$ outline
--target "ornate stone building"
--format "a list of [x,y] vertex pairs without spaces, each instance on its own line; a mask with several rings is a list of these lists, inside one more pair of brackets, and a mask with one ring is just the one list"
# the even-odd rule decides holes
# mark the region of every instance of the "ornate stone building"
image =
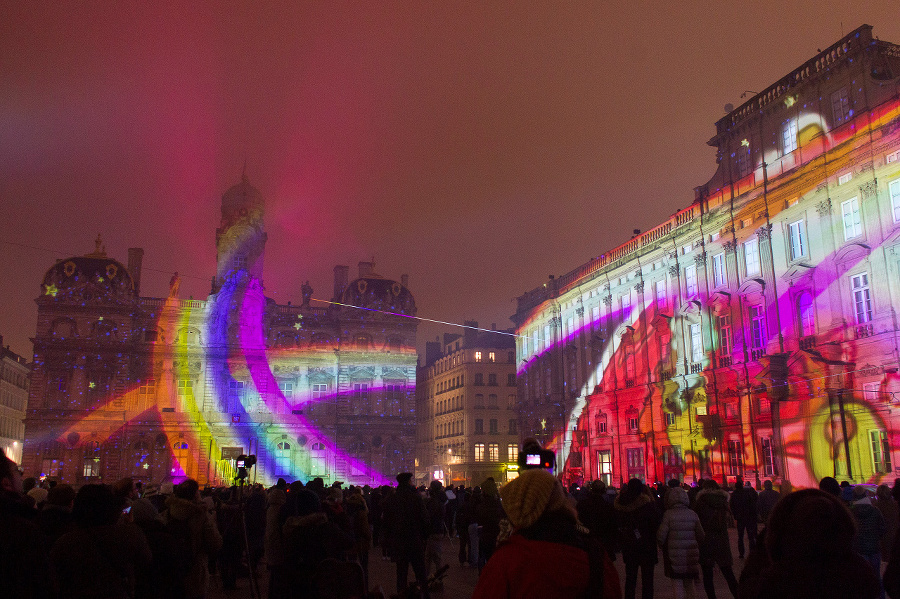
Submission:
[[559,466],[567,480],[604,478],[615,485],[634,477],[646,480],[716,478],[722,482],[740,474],[758,484],[766,478],[810,487],[826,475],[859,482],[894,481],[900,428],[900,364],[897,308],[900,304],[900,46],[874,39],[870,27],[863,25],[718,120],[711,144],[718,151],[718,167],[710,181],[696,188],[694,202],[665,222],[517,299],[521,429],[557,449]]
[[30,365],[25,358],[3,347],[3,337],[0,335],[0,445],[7,457],[20,464],[22,459],[24,432],[24,421],[28,396]]
[[264,295],[262,281],[266,239],[263,197],[245,178],[223,195],[221,224],[216,233],[217,270],[209,297],[204,301],[179,299],[179,275],[172,277],[168,298],[140,296],[142,249],[131,249],[127,266],[107,256],[98,236],[95,252],[59,261],[45,273],[39,296],[34,368],[28,402],[24,463],[27,474],[76,483],[129,476],[152,483],[191,476],[203,483],[230,484],[237,455],[244,453],[259,457],[250,479],[271,483],[278,477],[307,479],[314,477],[363,484],[380,484],[413,467],[415,438],[415,363],[416,307],[404,274],[399,283],[376,274],[372,263],[360,262],[358,278],[349,281],[349,267],[336,266],[331,301],[313,300],[311,287],[304,283],[302,305],[280,305]]
[[477,486],[491,475],[498,482],[504,482],[516,475],[519,441],[516,408],[515,339],[511,330],[498,332],[479,330],[477,322],[467,320],[464,335],[445,334],[443,341],[427,342],[424,364],[419,370],[416,391],[417,411],[419,417],[416,472],[421,483],[436,478],[447,484]]

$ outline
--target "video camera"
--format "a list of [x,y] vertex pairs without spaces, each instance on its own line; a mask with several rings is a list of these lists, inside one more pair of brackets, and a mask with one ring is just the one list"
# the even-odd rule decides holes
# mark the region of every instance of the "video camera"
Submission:
[[256,455],[248,455],[240,454],[236,460],[236,466],[238,470],[236,479],[242,481],[248,477],[248,470],[256,464],[257,460]]
[[551,450],[544,449],[537,445],[526,445],[519,454],[518,459],[518,463],[520,470],[539,468],[544,468],[550,470],[554,469],[556,460],[555,453]]

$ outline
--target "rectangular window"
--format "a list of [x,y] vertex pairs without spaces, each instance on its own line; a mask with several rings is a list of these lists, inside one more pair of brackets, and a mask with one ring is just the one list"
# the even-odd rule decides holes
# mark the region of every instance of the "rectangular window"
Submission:
[[743,475],[743,451],[740,440],[728,440],[728,462],[729,474],[734,476]]
[[851,172],[848,172],[838,176],[838,185],[843,185],[851,181],[853,176]]
[[763,469],[763,475],[768,477],[775,476],[775,464],[773,443],[771,437],[762,437],[761,440],[760,447]]
[[870,383],[863,383],[864,399],[871,402],[879,400],[881,384],[878,382],[872,382]]
[[477,386],[484,386],[484,377],[483,373],[475,373],[474,378],[474,385]]
[[83,476],[87,478],[88,477],[100,477],[100,458],[85,458],[83,464]]
[[152,378],[145,380],[141,386],[139,390],[140,395],[156,395],[156,380]]
[[713,256],[713,274],[714,286],[717,288],[725,286],[727,283],[727,279],[725,263],[725,253],[720,253]]
[[493,351],[488,353],[488,362],[495,362],[496,358],[495,351],[494,353]]
[[758,238],[754,238],[745,242],[744,243],[744,254],[746,270],[746,275],[749,276],[755,275],[760,273],[760,264]]
[[485,458],[485,443],[476,443],[474,446],[474,461],[479,462],[484,462]]
[[518,461],[518,448],[517,444],[508,444],[508,463],[514,463]]
[[861,221],[861,217],[858,199],[854,197],[841,203],[842,211],[844,237],[845,241],[858,237],[862,235]]
[[900,222],[900,179],[897,179],[889,183],[889,193],[891,200],[893,219],[894,222]]
[[498,433],[498,420],[496,419],[490,419],[489,422],[489,432],[490,434],[494,434]]
[[667,303],[666,288],[666,284],[665,280],[655,282],[655,293],[657,308],[659,310],[665,310]]
[[507,397],[507,409],[510,410],[514,410],[516,406],[517,400],[517,396],[514,394],[509,394]]
[[516,375],[513,373],[509,373],[507,376],[507,386],[511,387],[515,387],[516,385]]
[[766,344],[766,332],[764,307],[762,305],[750,306],[749,312],[751,323],[751,348],[756,349],[764,348]]
[[801,220],[793,223],[789,224],[790,252],[791,260],[796,260],[806,255],[806,246],[803,231],[803,221]]
[[484,399],[484,395],[482,394],[476,394],[475,397],[475,403],[474,407],[477,408],[483,409],[485,406]]
[[857,324],[869,323],[872,319],[872,308],[867,273],[863,273],[851,277],[851,287],[853,295],[854,308],[857,322]]
[[665,427],[671,427],[675,426],[676,420],[676,415],[671,412],[665,412]]
[[627,418],[628,427],[631,432],[636,432],[639,428],[639,420],[637,416],[633,416]]
[[790,119],[784,124],[783,131],[783,154],[788,154],[797,149],[797,135],[798,131],[796,119]]
[[484,433],[483,424],[483,419],[476,419],[475,422],[475,428],[474,433],[477,434],[482,434]]
[[625,294],[621,296],[621,301],[622,315],[623,319],[627,321],[629,317],[631,304],[631,298],[630,294]]
[[498,395],[496,394],[489,394],[488,397],[488,408],[496,409],[499,407],[498,404]]
[[704,352],[703,347],[701,329],[700,323],[695,323],[690,325],[691,351],[692,362],[697,363],[702,361]]
[[881,430],[873,430],[869,432],[872,451],[874,471],[881,474],[892,474],[892,466],[890,450],[887,433]]
[[663,446],[661,453],[661,460],[664,467],[679,467],[682,463],[682,447],[679,445],[671,445],[669,446]]
[[508,423],[509,425],[508,430],[508,434],[512,435],[517,434],[517,419],[509,419]]
[[294,385],[293,382],[283,381],[279,381],[278,386],[280,391],[286,400],[290,401],[293,396],[293,389]]
[[611,450],[601,450],[597,452],[598,475],[599,479],[603,481],[608,485],[611,484],[613,471],[612,470]]
[[328,389],[328,385],[320,383],[315,383],[311,385],[312,397],[315,400],[319,400],[323,399],[327,395]]
[[599,305],[592,307],[591,313],[592,323],[592,328],[597,329],[600,325],[600,309]]
[[552,343],[552,331],[550,325],[544,325],[544,348],[545,350],[550,348]]
[[491,462],[499,462],[499,444],[495,443],[491,443],[488,446],[489,455],[487,459]]
[[686,267],[684,272],[685,278],[686,297],[691,298],[696,297],[698,293],[698,282],[696,265],[690,265]]
[[731,315],[728,314],[716,316],[717,322],[719,349],[718,347],[720,357],[730,356],[733,350],[732,337],[732,332]]
[[481,362],[482,360],[482,352],[480,351],[476,351],[475,354],[475,361],[477,362]]
[[852,115],[852,111],[850,107],[848,87],[843,87],[831,95],[831,100],[834,122],[834,126],[840,125],[848,120]]
[[497,386],[498,382],[497,381],[497,374],[495,373],[489,373],[488,376],[488,385],[491,386]]
[[626,450],[626,459],[628,470],[628,474],[629,478],[637,478],[643,481],[645,477],[644,465],[645,467],[643,448],[631,448]]
[[353,386],[353,390],[351,398],[351,413],[355,415],[360,415],[369,412],[369,396],[368,383],[355,383]]

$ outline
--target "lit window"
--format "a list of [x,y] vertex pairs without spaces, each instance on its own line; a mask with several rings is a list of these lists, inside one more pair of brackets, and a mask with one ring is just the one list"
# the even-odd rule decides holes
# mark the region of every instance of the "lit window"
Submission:
[[811,293],[805,292],[799,296],[797,303],[799,327],[801,337],[807,337],[815,334],[814,307]]
[[798,131],[796,119],[791,119],[786,122],[783,128],[783,153],[788,154],[797,149],[797,135]]
[[517,462],[518,458],[518,446],[515,444],[508,444],[508,462],[512,463]]
[[806,255],[806,246],[803,231],[803,220],[789,224],[790,250],[791,260],[796,260]]
[[857,197],[855,197],[842,203],[842,213],[844,233],[844,239],[847,240],[858,237],[862,234],[860,208]]
[[488,362],[495,362],[495,351],[494,353],[493,351],[488,353]]
[[607,484],[611,484],[613,471],[612,468],[612,461],[611,450],[601,450],[597,452],[598,473],[600,480],[603,480]]
[[179,397],[189,398],[193,397],[193,381],[190,379],[178,379],[177,384],[177,393]]
[[704,352],[703,347],[700,323],[695,323],[690,325],[691,351],[692,361],[698,363],[702,360]]
[[724,253],[720,253],[713,256],[712,263],[713,261],[713,272],[714,286],[717,288],[725,286],[727,283],[727,279],[725,263],[725,257]]
[[474,461],[479,462],[484,462],[485,458],[485,443],[476,443],[474,446]]
[[867,273],[862,273],[851,277],[851,286],[856,317],[857,324],[863,324],[872,321],[872,310],[869,286],[868,285],[868,277]]
[[759,247],[757,238],[752,239],[744,242],[744,254],[746,270],[746,275],[749,276],[755,275],[760,273],[760,268]]
[[685,268],[685,278],[686,294],[688,298],[692,298],[698,295],[698,287],[697,270],[696,265],[690,265]]
[[741,445],[741,441],[735,440],[728,440],[728,459],[729,475],[743,475],[743,450]]
[[482,352],[480,351],[476,351],[475,354],[475,361],[477,362],[481,362],[482,360]]
[[897,179],[889,183],[889,191],[891,202],[893,218],[894,222],[900,222],[900,179]]
[[850,107],[849,95],[848,88],[845,87],[835,92],[831,96],[831,101],[835,126],[839,125],[847,121],[852,115],[852,110]]
[[491,462],[499,462],[499,444],[495,443],[491,443],[488,447],[489,454],[488,459]]
[[874,472],[882,474],[888,474],[892,473],[892,466],[890,448],[887,433],[881,430],[872,430],[870,433],[870,440],[872,449]]

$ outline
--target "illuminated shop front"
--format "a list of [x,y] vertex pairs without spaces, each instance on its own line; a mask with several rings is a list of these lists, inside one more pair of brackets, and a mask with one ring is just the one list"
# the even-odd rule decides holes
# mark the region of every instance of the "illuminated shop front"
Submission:
[[271,484],[279,477],[307,480],[318,475],[329,481],[374,485],[392,481],[397,472],[411,470],[415,445],[415,303],[403,276],[400,282],[378,276],[372,263],[360,262],[358,278],[350,281],[348,266],[336,266],[333,294],[326,303],[313,298],[313,288],[304,283],[302,305],[280,305],[263,294],[262,275],[265,240],[262,196],[245,178],[223,195],[221,226],[216,232],[217,271],[207,300],[180,300],[177,272],[166,298],[140,297],[141,249],[131,249],[127,266],[107,256],[99,237],[94,253],[59,261],[44,276],[39,299],[34,368],[26,421],[23,463],[27,474],[78,483],[129,476],[151,483],[194,477],[202,483],[230,484],[238,454],[257,455],[258,462],[249,479]]
[[738,474],[758,484],[767,479],[808,487],[827,475],[858,482],[892,481],[897,475],[900,393],[897,310],[900,300],[900,46],[873,39],[870,26],[860,27],[716,122],[717,171],[709,182],[696,188],[693,203],[653,229],[518,298],[516,314],[520,428],[557,451],[558,466],[566,480],[604,479],[616,486],[633,476],[649,481],[711,477],[729,482]]

